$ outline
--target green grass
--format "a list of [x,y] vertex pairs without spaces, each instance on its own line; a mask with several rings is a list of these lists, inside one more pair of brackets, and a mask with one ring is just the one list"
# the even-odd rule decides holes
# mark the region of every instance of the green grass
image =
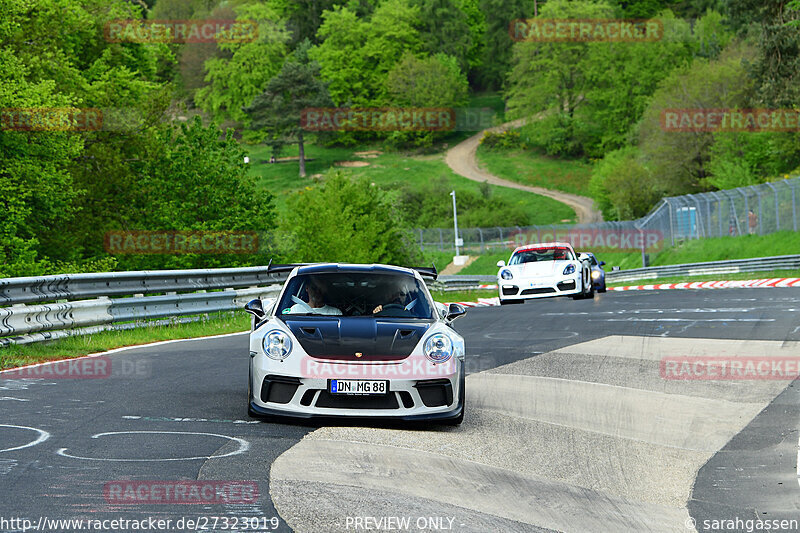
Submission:
[[496,114],[495,118],[497,124],[505,123],[505,103],[501,94],[494,92],[485,92],[471,95],[468,106],[472,108],[482,108],[487,107],[493,110]]
[[532,150],[490,150],[480,145],[477,151],[477,159],[482,166],[491,173],[502,178],[527,185],[542,187],[585,196],[589,194],[588,186],[591,175],[592,165],[584,160],[560,159],[541,154]]
[[[793,254],[800,250],[800,232],[787,231],[764,235],[752,235],[703,239],[686,241],[664,249],[657,253],[650,254],[650,265],[655,266],[723,260],[752,258]],[[486,253],[458,273],[476,275],[497,273],[496,263],[500,260],[508,261],[511,253],[510,249],[506,251]],[[596,254],[598,259],[606,262],[605,270],[610,271],[612,266],[620,266],[622,270],[642,267],[641,253],[637,251],[631,252],[605,252]],[[737,279],[735,278],[716,278],[720,279]]]
[[[307,156],[317,158],[307,164],[308,178],[297,177],[297,162],[268,164],[262,162],[269,159],[269,151],[265,146],[250,147],[251,170],[259,179],[259,185],[276,195],[276,203],[279,213],[284,211],[287,194],[317,183],[312,174],[323,174],[337,161],[366,161],[370,165],[366,167],[349,167],[345,170],[354,177],[364,177],[379,186],[391,189],[397,184],[422,185],[443,176],[458,190],[479,191],[480,184],[455,174],[445,163],[443,154],[423,155],[413,155],[394,152],[381,154],[375,158],[362,159],[352,154],[357,151],[367,151],[370,147],[361,147],[357,149],[341,148],[326,148],[309,145],[306,149]],[[530,215],[530,224],[549,224],[576,220],[575,212],[566,205],[549,198],[504,187],[492,186],[492,194],[524,208]],[[296,155],[296,147],[285,151],[285,156]],[[440,199],[449,203],[450,196]]]
[[0,370],[41,362],[72,358],[121,347],[137,345],[166,340],[180,339],[246,331],[250,328],[250,315],[243,311],[236,311],[232,313],[222,313],[211,315],[208,319],[190,323],[147,327],[129,330],[109,331],[88,335],[69,337],[48,342],[42,342],[23,345],[14,345],[0,349]]
[[499,296],[497,290],[486,289],[488,290],[470,290],[448,291],[430,291],[435,301],[444,303],[451,302],[474,302],[478,300],[478,298],[491,298]]
[[657,284],[713,281],[744,280],[759,279],[782,278],[800,278],[800,270],[777,270],[773,271],[716,274],[695,276],[661,278],[653,279],[608,283],[609,287]]

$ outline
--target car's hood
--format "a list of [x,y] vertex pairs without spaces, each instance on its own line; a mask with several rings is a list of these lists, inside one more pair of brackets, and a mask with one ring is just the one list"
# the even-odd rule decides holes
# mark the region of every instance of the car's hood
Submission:
[[409,356],[434,321],[411,320],[362,317],[297,317],[282,319],[309,356],[327,359],[374,361],[398,360]]
[[575,262],[565,260],[563,261],[545,261],[525,263],[518,265],[513,265],[504,267],[512,272],[513,277],[548,277],[561,276],[566,266]]

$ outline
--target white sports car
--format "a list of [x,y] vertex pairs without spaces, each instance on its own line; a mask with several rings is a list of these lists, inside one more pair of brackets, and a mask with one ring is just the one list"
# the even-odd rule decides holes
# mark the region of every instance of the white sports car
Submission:
[[248,388],[248,410],[251,416],[322,417],[363,417],[407,420],[428,420],[459,425],[464,415],[465,353],[464,340],[451,326],[451,322],[465,313],[464,306],[450,304],[449,308],[432,300],[421,275],[436,276],[435,269],[415,269],[378,265],[316,264],[271,266],[269,271],[292,270],[278,298],[270,301],[252,300],[244,308],[254,316],[250,340],[250,358]]
[[507,265],[504,261],[499,261],[498,284],[500,305],[523,302],[529,299],[571,295],[574,299],[593,298],[594,294],[591,279],[589,261],[579,259],[572,247],[569,243],[555,242],[525,245],[515,249]]

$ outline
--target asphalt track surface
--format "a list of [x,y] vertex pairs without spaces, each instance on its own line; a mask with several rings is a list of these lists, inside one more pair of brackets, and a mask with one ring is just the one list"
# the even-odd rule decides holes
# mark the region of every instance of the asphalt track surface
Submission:
[[[593,301],[543,300],[512,306],[470,309],[456,324],[468,347],[467,416],[461,427],[314,426],[251,421],[246,414],[247,339],[245,334],[128,349],[110,355],[112,375],[100,379],[0,378],[0,531],[23,531],[3,519],[110,519],[229,517],[262,517],[264,527],[238,527],[238,531],[365,531],[367,526],[383,526],[383,530],[526,531],[710,531],[707,520],[740,519],[742,525],[716,531],[747,531],[745,520],[800,519],[800,485],[798,481],[798,386],[790,380],[667,380],[659,372],[659,361],[666,356],[800,356],[800,289],[731,289],[600,293]],[[134,502],[109,499],[103,488],[124,481],[239,480],[257,483],[258,500],[192,504]],[[408,518],[408,527],[384,521],[390,517]],[[75,528],[42,527],[41,531],[69,531]],[[278,517],[277,530],[267,520]]]

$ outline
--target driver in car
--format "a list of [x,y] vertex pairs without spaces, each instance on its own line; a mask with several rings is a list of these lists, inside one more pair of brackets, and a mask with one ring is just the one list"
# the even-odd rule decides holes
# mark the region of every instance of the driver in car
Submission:
[[341,309],[325,304],[325,291],[313,281],[309,281],[306,287],[306,291],[308,295],[308,303],[304,302],[298,298],[293,298],[296,302],[290,309],[289,314],[314,314],[340,316],[342,315]]
[[388,309],[406,309],[407,289],[404,285],[394,285],[389,287],[386,294],[385,303],[377,306],[373,309],[372,314],[374,315]]

